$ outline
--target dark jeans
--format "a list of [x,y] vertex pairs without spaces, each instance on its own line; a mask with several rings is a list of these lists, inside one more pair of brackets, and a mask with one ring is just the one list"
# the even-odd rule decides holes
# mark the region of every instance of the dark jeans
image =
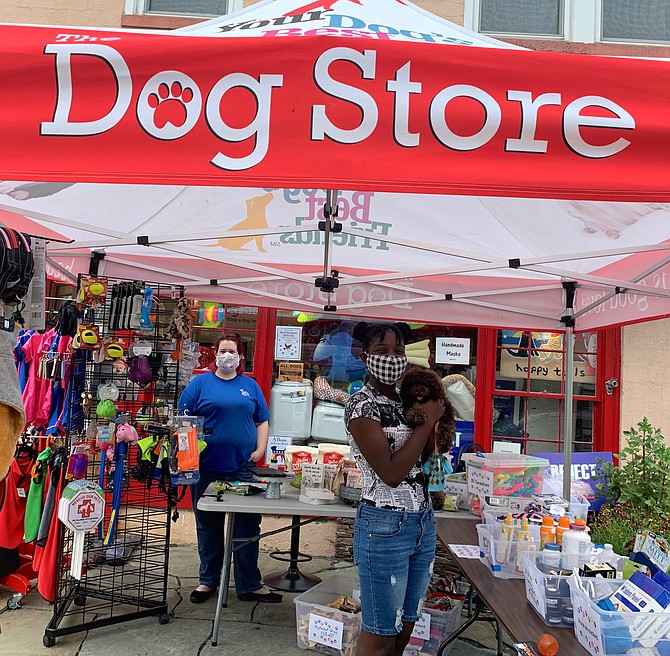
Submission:
[[[196,523],[199,559],[200,559],[199,580],[201,584],[213,589],[219,586],[224,553],[224,524],[225,512],[204,512],[197,509],[197,503],[210,483],[217,480],[240,481],[250,481],[254,479],[253,475],[246,467],[241,470],[223,475],[200,469],[200,481],[191,486],[191,494]],[[235,552],[233,557],[236,594],[242,594],[256,591],[262,587],[261,574],[258,565],[259,542],[255,541]],[[261,514],[237,513],[235,518],[233,538],[247,539],[260,534]],[[250,467],[256,464],[250,462]]]

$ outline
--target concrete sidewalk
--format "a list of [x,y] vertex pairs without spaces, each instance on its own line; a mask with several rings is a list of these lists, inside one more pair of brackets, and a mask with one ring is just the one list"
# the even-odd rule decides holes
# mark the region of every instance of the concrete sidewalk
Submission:
[[[56,645],[48,649],[42,646],[43,632],[53,613],[53,607],[45,602],[35,590],[21,600],[22,608],[8,611],[6,602],[12,595],[11,591],[0,587],[0,655],[9,656],[215,656],[239,654],[247,656],[304,656],[313,652],[297,648],[294,594],[286,594],[282,604],[256,604],[238,601],[233,590],[229,597],[229,605],[223,612],[217,648],[210,645],[216,604],[215,598],[201,605],[191,604],[188,598],[191,590],[197,586],[197,552],[194,544],[171,545],[168,601],[171,618],[169,624],[159,625],[157,617],[141,619],[57,638]],[[451,656],[495,656],[495,635],[491,624],[477,621],[456,643]],[[336,574],[356,576],[355,568],[351,564],[320,557],[303,566],[305,572],[317,574],[323,579]],[[281,563],[271,559],[266,551],[261,551],[260,568],[265,573],[283,569]],[[508,647],[506,653],[513,654]]]

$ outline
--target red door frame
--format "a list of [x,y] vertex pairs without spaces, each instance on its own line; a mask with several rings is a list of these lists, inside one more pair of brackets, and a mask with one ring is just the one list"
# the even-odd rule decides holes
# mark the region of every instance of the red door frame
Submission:
[[274,347],[276,320],[277,310],[269,308],[258,307],[256,338],[253,371],[253,376],[261,389],[268,403],[270,398],[270,391],[272,383],[274,352]]

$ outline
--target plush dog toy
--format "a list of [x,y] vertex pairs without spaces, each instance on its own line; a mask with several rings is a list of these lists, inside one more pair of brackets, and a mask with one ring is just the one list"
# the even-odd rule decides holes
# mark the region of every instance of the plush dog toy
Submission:
[[413,428],[423,424],[427,419],[426,413],[420,404],[426,401],[443,399],[445,403],[444,413],[437,423],[435,437],[438,450],[442,454],[447,453],[452,445],[455,433],[455,415],[453,407],[446,396],[442,382],[437,373],[432,370],[418,367],[412,367],[407,369],[400,383],[400,396],[406,421]]

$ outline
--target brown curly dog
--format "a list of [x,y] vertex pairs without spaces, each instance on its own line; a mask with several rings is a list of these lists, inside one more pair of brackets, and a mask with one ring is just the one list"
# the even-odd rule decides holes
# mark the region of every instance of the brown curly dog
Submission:
[[448,452],[452,445],[455,433],[455,415],[454,410],[445,393],[441,379],[435,371],[419,367],[413,367],[407,369],[401,380],[399,392],[402,404],[404,416],[409,426],[413,428],[424,423],[427,418],[425,412],[420,404],[428,400],[444,400],[444,413],[436,425],[436,441],[439,452],[443,454]]

